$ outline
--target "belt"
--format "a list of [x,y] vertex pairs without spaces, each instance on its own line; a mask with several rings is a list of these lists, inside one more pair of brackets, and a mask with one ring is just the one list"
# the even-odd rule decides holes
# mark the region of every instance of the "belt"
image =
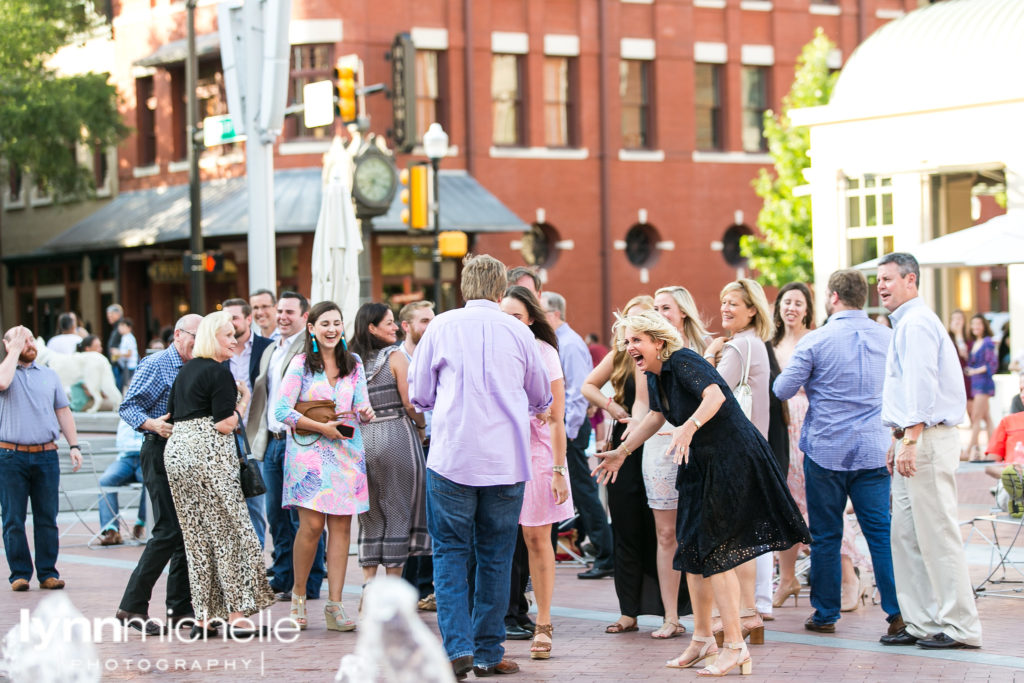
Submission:
[[0,442],[0,449],[4,449],[23,452],[35,453],[57,449],[57,444],[52,442],[41,444],[34,444],[28,445],[5,442]]
[[154,433],[146,433],[144,436],[144,441],[161,443],[167,441],[167,439],[158,435]]
[[272,431],[268,430],[268,434],[271,439],[276,440],[280,440],[285,439],[287,435],[287,431],[277,432]]

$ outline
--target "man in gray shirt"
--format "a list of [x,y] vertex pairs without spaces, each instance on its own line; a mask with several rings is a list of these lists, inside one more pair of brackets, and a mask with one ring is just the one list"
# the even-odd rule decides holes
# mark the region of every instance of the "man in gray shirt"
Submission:
[[32,501],[36,575],[41,589],[62,589],[66,585],[55,568],[59,541],[57,525],[60,468],[58,460],[56,440],[62,431],[70,445],[70,455],[74,471],[81,466],[81,454],[77,442],[77,433],[67,397],[55,371],[35,364],[37,352],[31,331],[19,325],[7,331],[3,338],[7,354],[0,364],[0,507],[2,511],[4,549],[11,573],[9,579],[13,591],[27,591],[33,572],[33,560],[27,541],[25,526],[28,502]]

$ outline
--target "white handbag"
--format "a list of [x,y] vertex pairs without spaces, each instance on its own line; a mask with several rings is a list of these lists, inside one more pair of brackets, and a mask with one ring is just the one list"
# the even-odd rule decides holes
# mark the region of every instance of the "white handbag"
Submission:
[[[749,338],[747,341],[747,355],[744,370],[739,384],[733,390],[733,394],[745,416],[749,419],[751,418],[753,403],[753,396],[751,388],[749,384],[749,374],[751,358],[751,351]],[[726,343],[732,346],[739,352],[738,347],[730,341]]]

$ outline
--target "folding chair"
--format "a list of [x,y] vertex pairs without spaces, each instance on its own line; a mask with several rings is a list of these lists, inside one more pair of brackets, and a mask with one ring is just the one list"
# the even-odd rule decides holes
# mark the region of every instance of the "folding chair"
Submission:
[[[60,491],[70,511],[74,514],[78,521],[64,529],[59,536],[62,540],[66,536],[77,536],[88,537],[84,545],[93,549],[104,547],[98,544],[103,530],[99,528],[99,506],[101,502],[110,506],[112,495],[125,495],[128,500],[121,500],[118,513],[115,518],[119,528],[124,531],[125,543],[131,545],[137,545],[141,543],[131,538],[132,529],[121,513],[124,508],[137,507],[143,494],[141,482],[115,487],[101,486],[99,482],[102,473],[96,469],[95,456],[119,453],[114,449],[94,451],[88,441],[81,441],[82,464],[77,473],[72,471],[70,459],[63,450],[60,454],[61,472]],[[92,486],[81,488],[65,488],[65,480],[83,475],[90,477]],[[89,496],[89,504],[82,509],[80,496]],[[86,532],[74,531],[80,525],[85,528]]]
[[[974,589],[976,597],[990,596],[997,597],[1024,598],[1024,517],[1016,518],[994,509],[992,514],[975,517],[960,525],[970,527],[965,540],[965,548],[975,535],[989,545],[989,573]],[[1010,535],[1008,543],[1004,538],[1000,538],[1000,529]]]

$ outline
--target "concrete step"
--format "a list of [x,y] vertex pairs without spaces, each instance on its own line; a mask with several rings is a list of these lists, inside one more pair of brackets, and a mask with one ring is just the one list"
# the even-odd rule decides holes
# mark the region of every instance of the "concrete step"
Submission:
[[99,411],[95,413],[87,413],[81,412],[73,414],[78,432],[90,432],[116,434],[119,417],[117,412]]

